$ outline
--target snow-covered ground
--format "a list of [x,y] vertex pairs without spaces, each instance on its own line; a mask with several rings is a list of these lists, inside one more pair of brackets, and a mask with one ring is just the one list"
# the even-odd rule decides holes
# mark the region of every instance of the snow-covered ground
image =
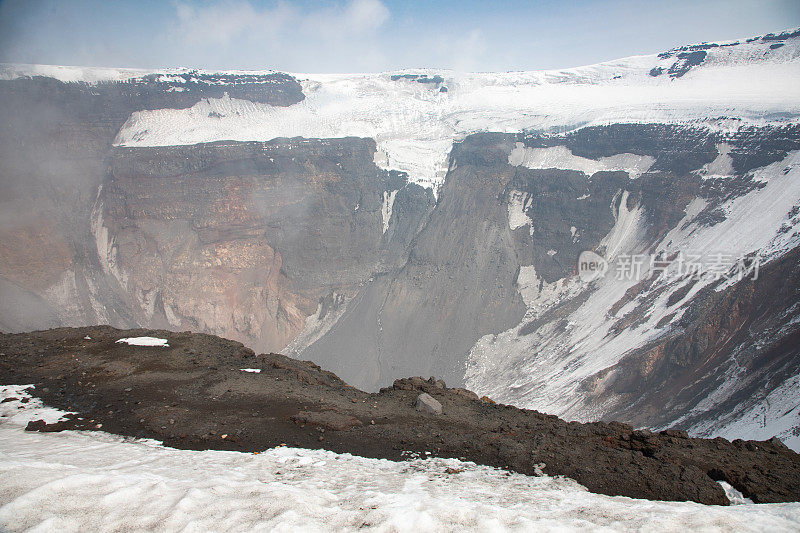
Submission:
[[631,179],[636,179],[649,169],[655,161],[653,157],[627,153],[606,157],[602,157],[597,160],[576,156],[566,146],[557,146],[546,148],[526,148],[523,143],[516,143],[516,147],[510,152],[508,160],[512,166],[522,166],[533,169],[562,169],[579,171],[589,176],[601,171],[623,171],[629,174]]
[[[545,476],[531,477],[451,459],[416,459],[404,462],[360,458],[346,454],[290,448],[274,448],[259,454],[215,451],[183,451],[163,447],[157,442],[128,440],[100,432],[35,433],[22,431],[27,421],[41,418],[43,411],[54,421],[60,414],[33,400],[24,405],[17,400],[0,404],[0,528],[5,531],[124,531],[131,530],[182,531],[346,531],[359,529],[383,531],[481,531],[492,530],[671,531],[682,529],[705,531],[796,531],[800,526],[800,503],[759,505],[745,504],[720,507],[690,503],[658,502],[593,494],[572,480]],[[0,398],[26,398],[21,386],[2,386]]]

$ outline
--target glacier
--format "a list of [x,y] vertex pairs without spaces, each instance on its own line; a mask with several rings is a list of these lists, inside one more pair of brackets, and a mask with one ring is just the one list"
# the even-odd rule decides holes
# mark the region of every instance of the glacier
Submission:
[[[528,130],[563,132],[586,126],[620,123],[695,123],[714,128],[731,128],[725,117],[736,116],[735,125],[785,123],[800,115],[800,44],[796,38],[773,50],[768,42],[756,41],[709,49],[704,64],[679,77],[651,76],[652,69],[669,68],[675,58],[656,55],[636,56],[599,64],[562,70],[497,73],[462,73],[427,69],[376,74],[342,75],[293,74],[301,81],[305,100],[284,108],[227,97],[206,99],[185,110],[167,109],[135,112],[121,129],[114,143],[120,146],[169,146],[225,140],[268,140],[280,137],[322,138],[356,136],[373,138],[386,155],[385,168],[407,172],[412,181],[437,190],[447,172],[447,159],[453,143],[474,132],[520,132]],[[418,83],[400,76],[412,74],[442,76],[445,93],[436,85]],[[102,72],[85,69],[87,80],[101,78]],[[120,76],[116,70],[107,75]]]

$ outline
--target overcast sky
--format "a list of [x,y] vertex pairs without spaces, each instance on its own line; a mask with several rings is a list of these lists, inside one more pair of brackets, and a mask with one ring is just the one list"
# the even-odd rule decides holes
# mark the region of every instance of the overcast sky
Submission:
[[101,0],[3,0],[0,4],[0,62],[155,68],[176,66],[237,69],[271,69],[295,72],[368,72],[420,67],[486,71],[527,70],[570,67],[633,55],[655,53],[682,44],[749,37],[800,26],[800,0],[679,0],[675,1],[589,0],[568,1],[475,0],[417,1],[406,0],[276,1],[264,0],[178,1],[140,0],[128,2]]

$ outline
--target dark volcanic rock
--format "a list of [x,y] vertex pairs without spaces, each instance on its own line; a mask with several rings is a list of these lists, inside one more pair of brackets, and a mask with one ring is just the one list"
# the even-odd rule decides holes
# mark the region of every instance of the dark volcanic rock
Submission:
[[655,158],[655,162],[651,170],[667,171],[679,175],[698,169],[714,160],[717,155],[715,143],[719,140],[706,129],[678,125],[660,124],[616,124],[607,126],[587,127],[562,135],[550,135],[534,134],[522,136],[520,140],[530,147],[543,147],[563,145],[570,149],[575,155],[595,159],[622,153],[631,153],[639,155],[648,155]]
[[677,54],[677,59],[668,70],[670,77],[678,78],[690,71],[693,67],[701,65],[704,61],[707,55],[707,52],[703,50],[696,50],[689,52],[682,52]]
[[290,417],[291,420],[298,424],[306,424],[320,427],[336,431],[346,430],[355,427],[364,425],[359,419],[352,416],[342,414],[335,411],[330,410],[321,412],[311,411],[302,411],[297,414]]
[[[255,355],[238,343],[207,335],[147,330],[119,331],[107,326],[0,335],[0,383],[36,384],[33,393],[52,406],[78,412],[69,420],[55,424],[32,422],[28,430],[98,429],[128,436],[154,438],[176,448],[257,451],[284,444],[400,460],[404,451],[427,452],[440,457],[460,457],[533,475],[543,466],[544,473],[572,477],[596,493],[666,500],[688,500],[724,506],[729,502],[716,480],[724,480],[758,503],[800,500],[800,457],[776,440],[761,442],[694,439],[679,431],[652,432],[635,430],[617,422],[584,424],[566,422],[555,417],[480,400],[433,379],[410,378],[373,395],[361,392],[313,364],[289,359],[276,354]],[[421,386],[444,407],[439,417],[418,413],[413,407]],[[170,347],[138,347],[115,343],[118,338],[141,335],[167,337]],[[242,373],[243,368],[261,368],[261,373]]]
[[435,415],[442,415],[442,408],[441,403],[427,393],[422,393],[416,398],[414,405],[417,411]]
[[737,174],[743,175],[754,169],[782,160],[791,151],[800,149],[800,123],[781,127],[767,127],[761,128],[751,127],[739,129],[732,137],[733,149],[730,154],[733,162],[733,167]]
[[442,76],[438,75],[429,76],[424,74],[402,74],[398,75],[391,75],[390,78],[392,81],[405,80],[413,81],[418,83],[425,84],[433,84],[437,85],[443,83],[444,80]]
[[516,167],[514,176],[501,195],[507,203],[511,194],[522,192],[530,198],[525,214],[534,221],[535,234],[532,239],[529,226],[523,226],[512,231],[520,264],[533,264],[538,275],[548,283],[573,274],[577,258],[583,250],[593,248],[614,226],[614,210],[618,208],[621,197],[619,193],[628,185],[628,175],[623,172],[598,172],[590,179],[583,173],[569,170],[547,169],[531,169]]

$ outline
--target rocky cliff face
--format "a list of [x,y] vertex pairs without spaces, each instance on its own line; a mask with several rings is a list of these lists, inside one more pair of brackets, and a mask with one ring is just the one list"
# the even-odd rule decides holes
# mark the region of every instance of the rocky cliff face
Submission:
[[3,222],[0,239],[0,326],[13,331],[98,322],[129,326],[138,323],[137,313],[117,290],[114,281],[103,275],[91,229],[92,212],[100,186],[106,177],[106,159],[119,129],[135,110],[188,107],[207,97],[220,96],[226,91],[277,106],[294,104],[304,98],[299,85],[292,77],[281,74],[246,76],[230,87],[223,75],[208,75],[192,72],[181,77],[150,75],[119,82],[88,83],[59,81],[48,77],[23,77],[0,81],[0,192]]
[[[611,257],[627,252],[655,252],[658,243],[666,243],[670,231],[693,222],[695,234],[726,219],[720,203],[759,190],[764,184],[747,173],[754,169],[744,163],[760,153],[764,164],[783,158],[800,139],[796,128],[740,132],[728,139],[740,169],[739,178],[703,180],[700,171],[719,157],[718,147],[725,139],[705,129],[654,125],[622,125],[584,129],[566,136],[477,135],[455,146],[437,206],[411,247],[407,264],[397,273],[378,279],[353,300],[334,330],[301,353],[343,374],[349,381],[372,388],[415,367],[461,384],[466,374],[468,384],[506,401],[517,403],[546,401],[549,408],[575,404],[575,396],[549,396],[548,386],[526,367],[540,357],[549,359],[553,373],[567,374],[570,366],[593,362],[591,351],[582,352],[568,340],[573,329],[594,328],[609,315],[610,326],[596,345],[616,357],[637,346],[609,343],[652,319],[652,336],[668,332],[683,339],[683,326],[676,326],[679,312],[653,314],[656,297],[666,300],[672,295],[671,307],[694,300],[676,297],[669,289],[674,280],[660,286],[645,278],[629,283],[619,296],[603,295],[594,285],[581,285],[575,281],[578,256],[582,250],[595,250]],[[545,163],[554,168],[537,168],[536,158],[555,153],[566,157]],[[600,378],[590,373],[569,385],[595,383]],[[615,414],[644,425],[648,415],[635,419],[633,411]],[[587,171],[587,162],[607,165],[605,170]],[[632,379],[638,386],[647,388],[646,380]],[[562,366],[551,359],[565,356]],[[634,342],[646,343],[647,335]],[[682,320],[695,324],[687,315]]]
[[[798,208],[797,153],[800,137],[797,127],[749,129],[727,134],[683,127],[626,125],[584,129],[568,135],[527,138],[507,140],[508,162],[499,157],[483,159],[499,174],[508,172],[508,165],[573,167],[574,171],[518,168],[509,188],[497,191],[499,198],[509,198],[509,229],[521,238],[521,274],[515,281],[529,309],[517,327],[479,339],[466,360],[467,386],[505,401],[543,409],[581,420],[597,418],[620,419],[639,425],[668,427],[675,425],[705,434],[776,433],[797,445],[795,400],[791,392],[797,377],[798,292],[795,282]],[[575,278],[580,250],[594,250],[611,262],[606,276],[587,283]],[[618,277],[614,269],[639,257],[639,276]],[[679,265],[693,254],[705,273],[694,276]],[[594,169],[612,163],[607,158],[617,158],[618,173]],[[482,141],[483,153],[494,153],[497,139]],[[744,417],[758,430],[745,430]],[[749,275],[731,276],[738,267]],[[558,152],[560,160],[546,159]]]
[[332,296],[351,297],[366,278],[396,267],[433,198],[397,174],[379,170],[373,163],[374,141],[352,138],[329,140],[280,139],[264,143],[221,143],[167,148],[116,148],[110,153],[108,174],[94,206],[92,227],[104,272],[113,276],[135,312],[137,321],[168,327],[209,331],[245,342],[261,350],[281,350],[305,328],[306,318],[314,314],[319,303]]
[[[470,348],[481,335],[507,328],[518,322],[524,312],[524,304],[514,284],[518,266],[515,243],[506,223],[506,207],[497,195],[511,178],[511,172],[498,172],[482,163],[483,154],[468,140],[454,151],[447,176],[436,206],[411,245],[407,260],[400,269],[375,278],[353,298],[334,329],[299,354],[304,358],[313,359],[341,374],[346,381],[374,390],[393,377],[418,372],[440,376],[455,383],[463,381],[463,361]],[[502,146],[492,144],[492,136],[487,136],[487,144],[477,144],[492,156],[502,153]]]
[[800,367],[796,349],[800,344],[800,330],[797,326],[797,303],[800,299],[800,280],[799,249],[795,249],[765,267],[756,280],[747,279],[720,292],[709,286],[682,305],[686,310],[674,330],[630,353],[613,366],[598,375],[597,386],[587,386],[587,392],[592,401],[606,402],[610,398],[615,407],[604,416],[616,419],[623,418],[637,424],[694,428],[701,434],[723,434],[730,437],[748,423],[760,428],[755,434],[781,434],[784,438],[794,440],[800,433],[792,415],[792,393]]

